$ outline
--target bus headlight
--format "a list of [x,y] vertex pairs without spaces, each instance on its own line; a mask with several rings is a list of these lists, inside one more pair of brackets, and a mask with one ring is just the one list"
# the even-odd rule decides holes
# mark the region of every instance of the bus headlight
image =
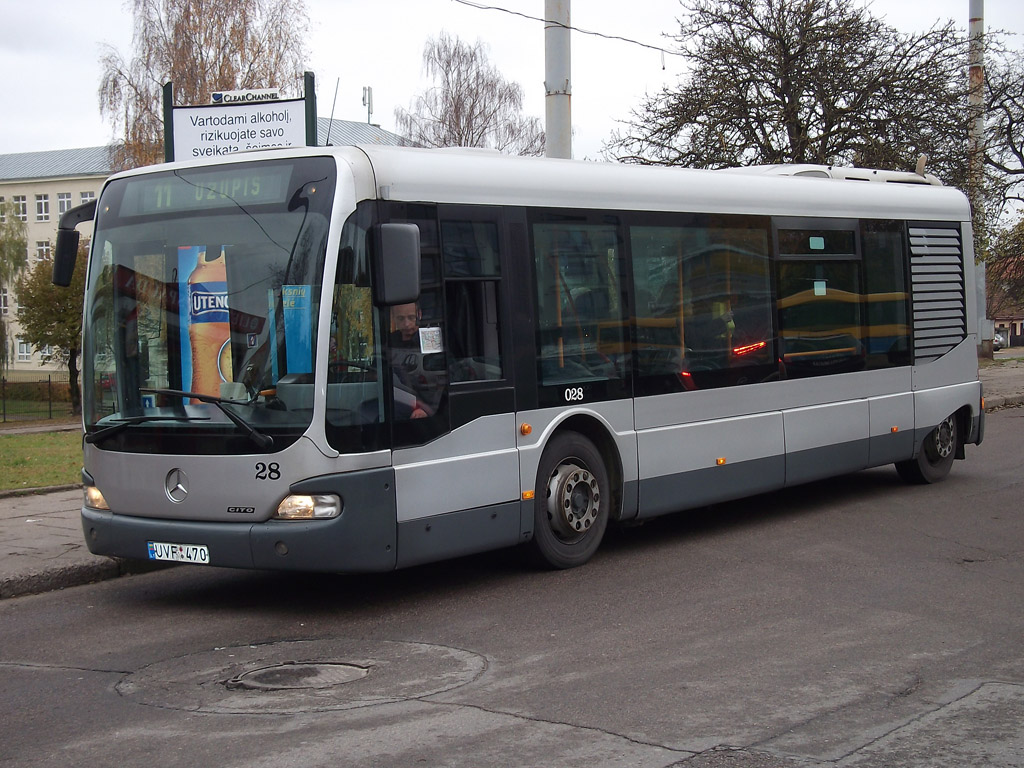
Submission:
[[275,515],[276,519],[294,520],[332,519],[341,514],[342,504],[340,497],[333,495],[289,495],[279,505]]
[[109,510],[109,506],[106,501],[101,491],[97,487],[88,485],[83,488],[84,498],[84,506],[97,510]]

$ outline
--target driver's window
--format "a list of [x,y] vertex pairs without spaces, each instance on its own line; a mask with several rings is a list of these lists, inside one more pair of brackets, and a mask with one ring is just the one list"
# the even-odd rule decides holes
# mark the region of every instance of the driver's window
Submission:
[[390,369],[394,427],[393,447],[421,444],[435,438],[448,429],[448,384],[449,380],[444,318],[443,281],[436,206],[419,204],[394,203],[386,208],[388,221],[417,224],[420,231],[420,294],[417,302],[384,308],[384,344]]

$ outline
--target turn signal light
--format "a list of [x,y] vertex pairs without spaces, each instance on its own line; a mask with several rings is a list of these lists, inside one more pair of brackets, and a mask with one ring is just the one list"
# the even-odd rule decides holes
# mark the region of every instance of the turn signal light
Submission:
[[285,520],[307,520],[336,518],[341,513],[342,505],[340,497],[333,495],[288,495],[279,505],[274,518]]

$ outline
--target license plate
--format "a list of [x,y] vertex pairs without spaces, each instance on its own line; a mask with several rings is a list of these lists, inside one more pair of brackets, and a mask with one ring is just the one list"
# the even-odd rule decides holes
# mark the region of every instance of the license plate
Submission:
[[204,545],[193,545],[159,542],[147,542],[149,560],[156,560],[171,561],[198,564],[210,564],[208,547]]

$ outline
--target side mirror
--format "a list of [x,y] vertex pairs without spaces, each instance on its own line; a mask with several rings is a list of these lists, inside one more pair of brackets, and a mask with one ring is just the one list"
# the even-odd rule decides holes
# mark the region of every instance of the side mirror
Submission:
[[374,284],[374,299],[380,305],[391,306],[416,302],[419,297],[420,275],[420,242],[418,225],[410,223],[385,223],[376,228],[376,280]]
[[76,228],[82,222],[91,220],[95,217],[96,201],[94,200],[68,210],[62,215],[58,227],[53,266],[52,281],[56,286],[66,287],[70,285],[73,277],[80,239],[80,235]]

